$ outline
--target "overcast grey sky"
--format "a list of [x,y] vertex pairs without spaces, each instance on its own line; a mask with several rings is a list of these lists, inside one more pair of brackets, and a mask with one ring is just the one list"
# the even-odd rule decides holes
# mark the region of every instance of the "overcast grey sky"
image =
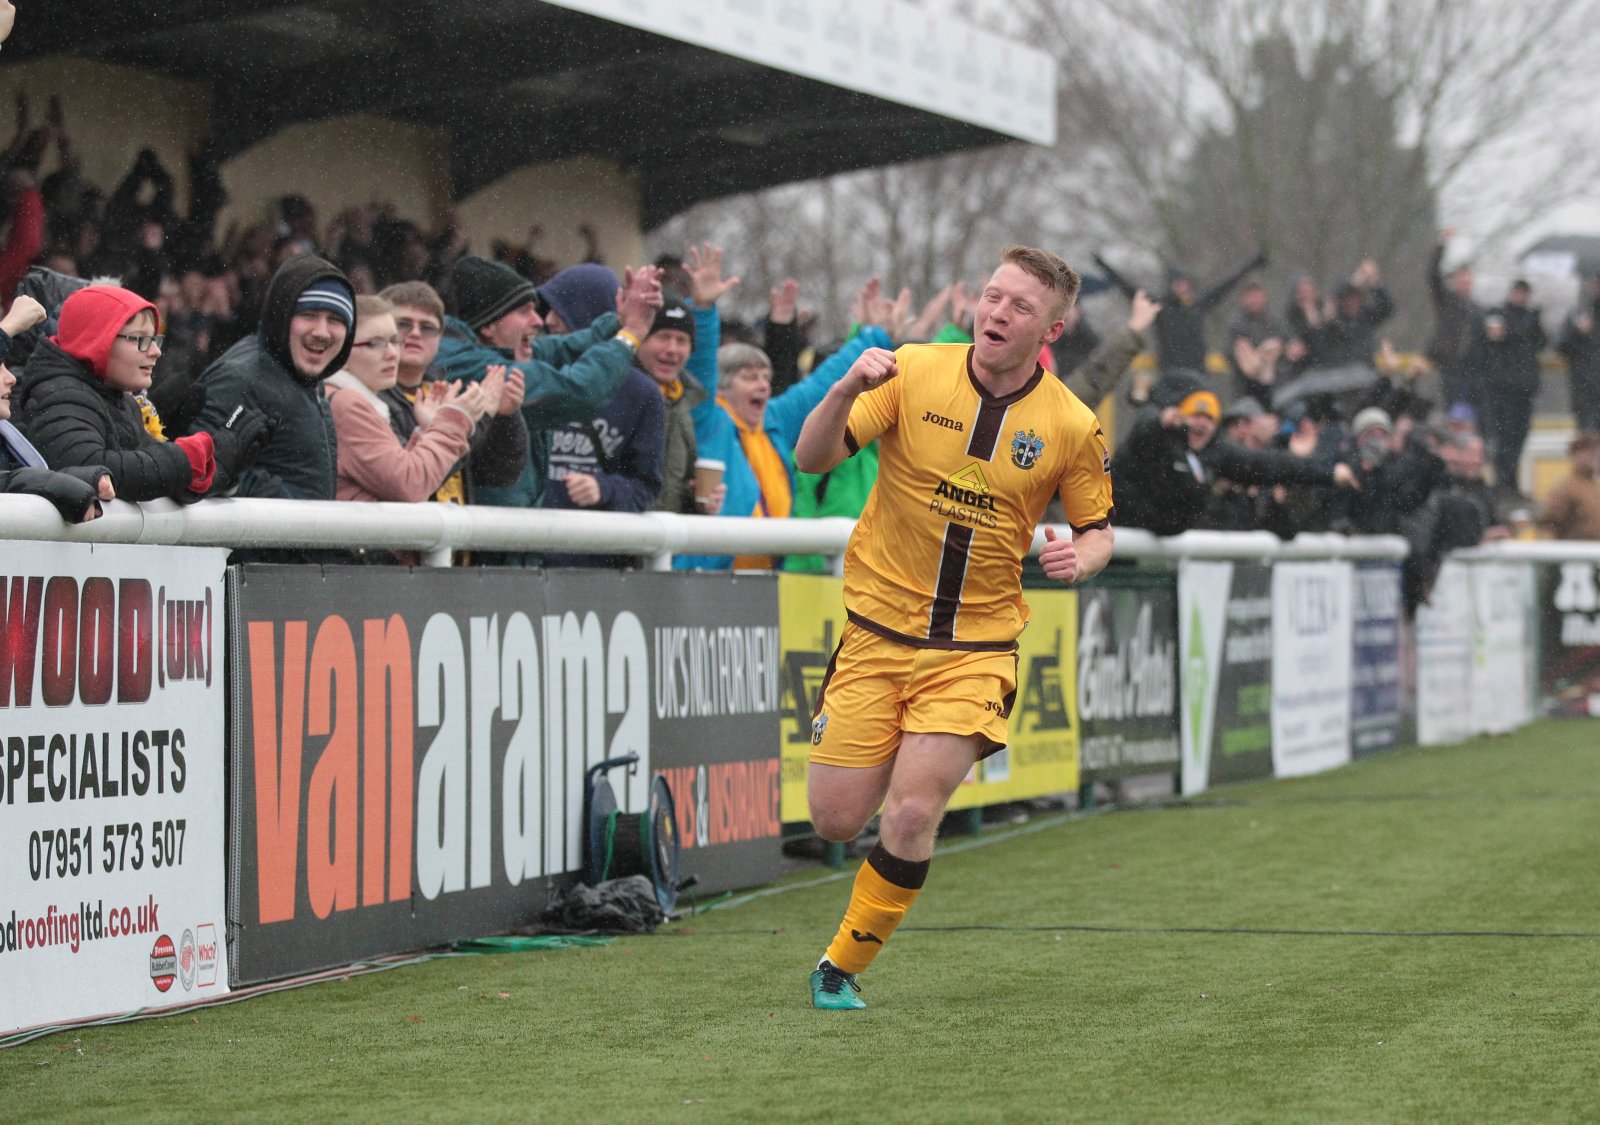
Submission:
[[[1485,209],[1469,214],[1464,198],[1453,199],[1449,192],[1442,199],[1443,223],[1460,228],[1455,253],[1471,257],[1486,284],[1501,285],[1518,271],[1519,254],[1542,235],[1557,233],[1600,234],[1600,191],[1541,213],[1519,216]],[[1503,154],[1475,176],[1465,177],[1469,183],[1513,181],[1527,169],[1536,169],[1560,151],[1559,145],[1576,141],[1592,146],[1600,145],[1600,114],[1552,110],[1560,115],[1546,134],[1523,137],[1520,152]],[[992,30],[1014,33],[1019,5],[1009,0],[917,0],[929,10],[973,21]],[[1600,79],[1592,59],[1574,59],[1562,77],[1562,88],[1593,105],[1600,96]],[[1421,7],[1427,0],[1400,0]],[[1573,0],[1581,6],[1596,0]]]

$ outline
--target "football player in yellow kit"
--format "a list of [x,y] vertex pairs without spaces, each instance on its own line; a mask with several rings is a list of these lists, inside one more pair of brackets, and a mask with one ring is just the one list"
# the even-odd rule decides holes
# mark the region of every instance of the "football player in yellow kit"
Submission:
[[1059,337],[1081,281],[1057,255],[1034,248],[1010,247],[978,299],[972,345],[931,344],[867,350],[807,418],[796,448],[796,464],[805,472],[824,473],[874,440],[879,440],[879,477],[845,553],[845,594],[848,622],[821,692],[813,725],[809,777],[810,814],[817,833],[835,842],[854,838],[881,806],[880,840],[858,873],[844,921],[810,979],[813,1005],[828,1010],[864,1009],[857,979],[903,918],[925,881],[939,823],[952,794],[978,760],[1002,748],[1016,680],[1016,642],[1029,613],[1021,592],[1021,567],[1049,499],[1060,496],[1073,532],[1069,539],[1047,528],[1041,562],[1048,577],[1071,584],[1099,573],[1112,555],[1110,457],[1096,415],[1037,362],[1042,348]]

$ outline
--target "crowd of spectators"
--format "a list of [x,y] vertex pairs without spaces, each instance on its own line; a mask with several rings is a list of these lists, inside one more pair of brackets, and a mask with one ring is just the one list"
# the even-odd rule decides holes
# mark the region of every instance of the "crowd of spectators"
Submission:
[[[795,471],[792,447],[805,416],[864,349],[915,341],[970,342],[974,292],[956,282],[917,308],[909,290],[890,296],[873,278],[856,295],[845,340],[817,340],[793,280],[772,289],[766,315],[753,325],[723,319],[718,303],[740,284],[712,245],[617,272],[597,258],[559,269],[530,246],[493,245],[480,256],[454,221],[430,230],[379,204],[348,209],[325,225],[309,200],[287,196],[262,223],[216,229],[226,191],[205,146],[188,160],[187,210],[177,211],[175,177],[147,148],[108,195],[86,179],[58,100],[35,125],[29,100],[18,97],[16,137],[7,151],[0,292],[11,296],[0,338],[0,489],[46,495],[69,521],[93,518],[106,498],[195,500],[220,495],[326,500],[431,502],[769,518],[859,514],[876,474],[872,449],[821,477]],[[1176,268],[1148,292],[1097,254],[1085,288],[1118,290],[1129,300],[1127,321],[1102,337],[1076,307],[1045,364],[1092,406],[1110,395],[1127,417],[1113,462],[1119,524],[1168,535],[1195,528],[1402,534],[1413,544],[1412,602],[1423,597],[1441,552],[1535,521],[1516,483],[1547,338],[1529,285],[1518,280],[1493,308],[1477,303],[1470,266],[1444,271],[1451,233],[1445,230],[1427,267],[1436,329],[1420,353],[1403,359],[1380,332],[1395,310],[1377,261],[1363,260],[1326,295],[1315,277],[1297,279],[1279,312],[1255,273],[1269,264],[1266,249],[1209,287]],[[1595,337],[1599,279],[1557,333],[1579,426],[1572,477],[1559,487],[1541,521],[1548,535],[1600,535],[1600,340]],[[624,567],[630,558],[568,555],[472,557],[474,563]],[[817,568],[820,559],[680,558],[679,566]],[[1218,343],[1227,374],[1211,373],[1209,329],[1237,289],[1237,305]],[[1128,376],[1147,347],[1156,362]]]

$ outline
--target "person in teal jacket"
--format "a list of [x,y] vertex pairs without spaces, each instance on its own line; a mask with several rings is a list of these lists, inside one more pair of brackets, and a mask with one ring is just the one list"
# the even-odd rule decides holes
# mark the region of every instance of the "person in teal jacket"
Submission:
[[614,397],[631,371],[640,340],[648,333],[661,300],[660,271],[648,266],[629,273],[617,295],[618,312],[602,314],[587,329],[558,336],[539,336],[542,325],[533,284],[504,264],[468,255],[456,264],[451,280],[456,315],[447,317],[436,363],[446,381],[481,381],[490,365],[510,365],[523,372],[526,389],[522,411],[530,433],[530,461],[515,484],[501,488],[480,487],[475,498],[480,503],[516,507],[537,507],[548,476],[549,430],[568,422],[589,418]]
[[[727,492],[720,515],[788,518],[793,508],[793,448],[806,417],[868,347],[892,349],[894,342],[886,330],[872,325],[861,330],[809,376],[778,396],[770,397],[771,364],[763,351],[750,345],[730,344],[718,349],[717,395],[700,404],[693,413],[699,457],[723,461],[726,467],[723,479]],[[770,556],[679,556],[673,564],[678,569],[771,568],[777,564]],[[749,452],[756,450],[755,464]]]

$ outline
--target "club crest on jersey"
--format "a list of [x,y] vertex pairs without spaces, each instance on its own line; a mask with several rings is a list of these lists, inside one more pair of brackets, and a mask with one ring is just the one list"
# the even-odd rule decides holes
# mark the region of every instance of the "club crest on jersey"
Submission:
[[811,739],[813,745],[820,745],[825,733],[829,719],[828,715],[824,713],[816,717],[812,724],[812,732]]
[[1020,469],[1029,470],[1036,464],[1043,451],[1045,444],[1044,440],[1036,435],[1035,431],[1031,429],[1025,432],[1020,430],[1015,432],[1011,448],[1012,462]]

